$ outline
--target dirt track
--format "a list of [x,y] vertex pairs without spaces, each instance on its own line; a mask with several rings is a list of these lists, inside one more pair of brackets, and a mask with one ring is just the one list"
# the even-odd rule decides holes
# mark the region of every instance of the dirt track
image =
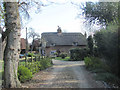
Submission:
[[93,76],[94,75],[87,71],[86,70],[84,64],[84,62],[82,61],[65,61],[53,60],[53,65],[54,63],[53,67],[51,67],[34,75],[33,79],[29,82],[23,84],[24,86],[28,86],[30,88],[104,88],[104,86],[101,82],[97,81],[96,82]]

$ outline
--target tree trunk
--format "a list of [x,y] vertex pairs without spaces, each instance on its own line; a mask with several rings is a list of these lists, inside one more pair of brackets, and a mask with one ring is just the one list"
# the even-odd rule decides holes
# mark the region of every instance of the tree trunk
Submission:
[[[2,35],[1,32],[2,34],[1,30],[2,31],[0,26],[0,71],[2,71],[2,62],[3,58],[1,57],[3,57],[2,46],[2,37],[1,39]],[[2,81],[1,72],[0,74],[0,87],[1,89]]]
[[0,60],[4,60],[1,58],[3,57],[2,46],[2,28],[0,26]]
[[33,39],[31,49],[31,53],[32,53],[34,45],[34,36]]
[[19,13],[18,6],[17,2],[5,2],[4,5],[6,14],[5,15],[5,19],[6,17],[5,22],[6,30],[10,30],[10,32],[7,36],[7,43],[5,48],[4,57],[4,87],[7,88],[17,88],[21,86],[21,85],[18,79],[17,72],[19,59],[20,49],[20,32],[21,28],[20,23],[20,18]]

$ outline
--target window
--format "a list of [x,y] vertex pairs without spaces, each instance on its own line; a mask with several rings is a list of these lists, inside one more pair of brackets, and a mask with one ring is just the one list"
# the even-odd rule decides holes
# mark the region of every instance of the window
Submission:
[[73,46],[77,46],[78,44],[78,42],[73,42]]
[[56,52],[56,50],[53,50],[49,53],[52,55],[54,55]]
[[53,43],[49,46],[55,46],[55,43]]

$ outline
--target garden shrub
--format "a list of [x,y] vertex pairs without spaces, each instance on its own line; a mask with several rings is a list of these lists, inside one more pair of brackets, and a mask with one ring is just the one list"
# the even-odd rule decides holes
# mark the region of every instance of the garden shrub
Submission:
[[[107,71],[101,68],[95,68],[97,69],[92,69],[91,72],[94,73],[105,73]],[[89,68],[89,70],[90,70],[90,69]]]
[[89,35],[87,39],[88,45],[89,50],[90,49],[89,53],[91,54],[89,55],[93,55],[93,38],[91,34],[90,37]]
[[45,58],[43,59],[38,60],[40,61],[36,60],[38,61],[29,62],[19,65],[18,70],[18,77],[21,83],[22,81],[22,83],[28,81],[32,78],[32,74],[36,73],[41,70],[45,69],[51,66],[52,64],[52,60],[49,58]]
[[0,79],[2,79],[3,81],[4,77],[4,72],[3,69],[0,73]]
[[35,56],[34,53],[32,53],[28,52],[28,57],[32,57]]
[[40,61],[32,62],[28,62],[30,63],[26,64],[26,66],[33,74],[39,71],[47,68],[51,66],[52,64],[52,62],[50,58],[43,58],[45,59],[41,59]]
[[119,77],[114,74],[112,72],[111,74],[110,67],[99,59],[100,58],[94,57],[85,57],[84,60],[85,64],[87,69],[95,73],[98,73],[96,77],[97,80],[101,80],[106,82],[116,84],[116,85],[120,85],[120,79],[118,78]]
[[120,39],[118,35],[119,35],[118,32],[119,29],[120,31],[120,28],[118,28],[118,24],[116,23],[112,24],[114,23],[109,23],[107,27],[104,29],[102,29],[94,34],[95,44],[97,48],[97,53],[98,51],[99,57],[100,57],[104,58],[106,63],[107,63],[107,66],[108,64],[110,68],[111,66],[111,73],[113,73],[117,75],[119,78],[120,76],[120,70],[119,66],[120,62],[118,55],[120,50],[119,45]]
[[19,78],[20,82],[24,83],[23,82],[29,81],[32,77],[32,72],[29,72],[31,71],[27,68],[23,66],[19,66],[18,69],[18,80]]
[[67,53],[61,53],[60,56],[63,60],[66,56],[67,58]]
[[95,57],[85,57],[84,60],[86,67],[87,68],[90,70],[90,69],[96,71],[96,72],[99,71],[105,71],[109,72],[110,70],[109,66],[102,62],[99,58]]
[[90,57],[85,57],[84,60],[85,64],[87,68],[92,66],[92,62]]
[[38,63],[36,62],[29,62],[26,66],[33,74],[39,71]]
[[60,56],[61,51],[58,49],[57,48],[56,55],[57,57],[61,57]]
[[95,57],[99,57],[98,48],[97,47],[93,47],[93,54]]
[[52,62],[51,59],[47,58],[45,59],[43,59],[40,61],[41,67],[42,70],[47,68],[51,66],[52,63],[50,62]]
[[84,57],[88,56],[89,52],[89,49],[87,48],[73,48],[75,49],[71,49],[70,52],[70,59],[74,61],[83,60],[84,58]]
[[111,83],[113,84],[113,83],[119,86],[120,86],[120,79],[115,75],[111,73],[105,72],[107,73],[99,73],[96,77],[97,80],[99,80]]

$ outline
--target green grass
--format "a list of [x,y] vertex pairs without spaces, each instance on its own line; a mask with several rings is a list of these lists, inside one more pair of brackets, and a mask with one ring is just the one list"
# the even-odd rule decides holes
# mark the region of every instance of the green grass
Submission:
[[19,62],[19,65],[23,65],[24,66],[25,65],[25,61],[21,62]]
[[0,60],[0,62],[3,62],[3,60]]
[[57,57],[54,59],[58,60],[69,61],[70,59],[70,57],[65,57],[63,60],[61,57]]
[[0,65],[2,65],[2,68],[0,69],[0,73],[3,72],[4,68],[4,61],[2,59],[0,62]]
[[[25,56],[24,58],[19,58],[19,60],[25,60]],[[32,57],[27,57],[27,59],[30,59]],[[35,58],[34,56],[33,59]]]

